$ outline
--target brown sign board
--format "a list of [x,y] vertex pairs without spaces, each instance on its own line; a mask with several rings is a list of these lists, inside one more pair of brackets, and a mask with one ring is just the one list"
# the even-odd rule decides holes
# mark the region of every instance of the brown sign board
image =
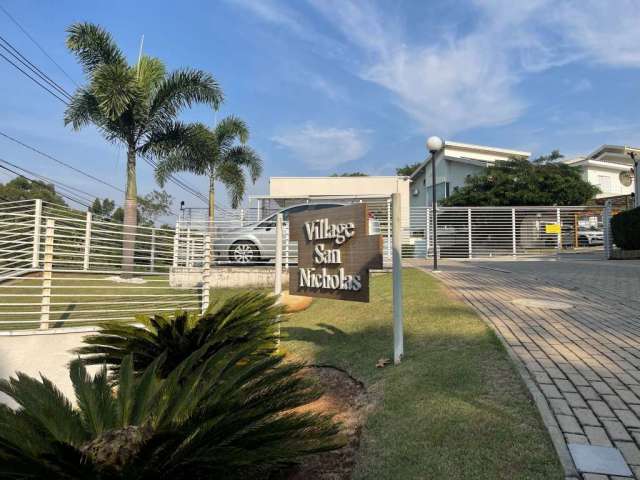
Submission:
[[330,208],[293,214],[289,217],[290,239],[298,242],[298,267],[290,270],[289,292],[294,295],[317,297],[365,302],[369,302],[369,269],[382,269],[382,236],[368,234],[369,221],[366,204],[356,204],[346,206]]

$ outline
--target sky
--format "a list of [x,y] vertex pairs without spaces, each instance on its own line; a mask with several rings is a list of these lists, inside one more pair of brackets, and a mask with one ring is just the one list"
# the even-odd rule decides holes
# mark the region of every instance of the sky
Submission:
[[[65,46],[66,28],[77,20],[98,23],[109,31],[133,64],[143,35],[145,54],[161,58],[170,69],[192,67],[210,71],[223,87],[226,100],[217,113],[201,105],[182,114],[184,119],[212,124],[230,114],[241,116],[251,128],[250,143],[264,159],[264,175],[247,194],[267,194],[269,176],[318,176],[357,171],[378,175],[394,175],[396,167],[424,160],[426,137],[437,134],[448,140],[529,151],[535,156],[558,149],[567,157],[591,152],[602,143],[640,145],[640,0],[415,0],[383,1],[357,0],[77,1],[0,0],[1,4],[62,68],[55,64],[0,10],[0,34],[71,93],[87,79]],[[124,186],[125,150],[106,142],[93,127],[76,132],[63,125],[64,106],[0,58],[0,130],[117,186]],[[115,198],[119,204],[123,194],[79,175],[0,137],[0,158],[97,196]],[[151,168],[139,161],[138,190],[141,195],[156,189]],[[174,186],[167,187],[177,207],[182,199],[189,206],[204,207],[203,203]],[[206,193],[207,180],[186,174],[180,178]],[[229,205],[229,198],[221,185],[216,196],[219,205]],[[0,183],[8,179],[6,172],[0,172]]]

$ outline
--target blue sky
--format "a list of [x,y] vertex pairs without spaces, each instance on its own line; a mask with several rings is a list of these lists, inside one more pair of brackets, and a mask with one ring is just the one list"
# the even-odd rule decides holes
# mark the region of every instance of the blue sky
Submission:
[[[640,130],[640,0],[600,1],[525,0],[419,1],[318,0],[118,1],[101,2],[0,0],[3,5],[42,45],[79,85],[84,81],[82,72],[64,46],[66,27],[76,21],[92,21],[108,29],[133,63],[143,34],[145,54],[161,57],[170,68],[189,66],[208,70],[219,80],[227,99],[217,114],[200,106],[184,114],[184,118],[212,123],[230,113],[243,117],[252,129],[251,143],[264,158],[265,175],[248,193],[267,193],[269,176],[327,175],[336,172],[363,171],[372,174],[393,174],[395,167],[424,159],[426,137],[436,133],[452,140],[532,151],[536,156],[557,148],[567,156],[590,152],[602,143],[637,144]],[[64,106],[0,59],[0,129],[116,185],[124,185],[124,151],[106,143],[94,129],[74,132],[62,125]],[[119,194],[0,138],[0,157],[102,197],[121,198]],[[0,11],[1,34],[69,91],[76,86]],[[155,188],[150,167],[139,162],[139,192],[143,194]],[[177,202],[204,206],[181,190],[169,187]],[[206,192],[206,180],[185,175],[188,182]],[[219,188],[218,202],[228,204],[226,193]]]

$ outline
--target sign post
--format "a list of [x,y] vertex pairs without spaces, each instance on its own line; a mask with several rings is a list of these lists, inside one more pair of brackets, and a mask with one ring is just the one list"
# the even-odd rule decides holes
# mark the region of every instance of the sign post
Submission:
[[401,222],[401,199],[399,193],[392,193],[392,209],[393,207],[392,222],[393,254],[393,326],[394,340],[394,364],[399,364],[404,353],[403,330],[402,287],[402,258],[401,251],[402,245]]

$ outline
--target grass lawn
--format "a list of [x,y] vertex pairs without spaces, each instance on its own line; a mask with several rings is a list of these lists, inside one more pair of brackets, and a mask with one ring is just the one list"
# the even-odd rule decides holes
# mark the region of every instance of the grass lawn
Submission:
[[466,305],[452,298],[437,280],[416,269],[406,269],[404,273],[405,357],[401,365],[377,369],[375,363],[381,357],[392,358],[391,274],[373,277],[371,303],[365,304],[317,299],[307,311],[292,315],[282,329],[288,339],[282,344],[285,350],[310,362],[338,366],[365,383],[377,403],[365,426],[354,479],[562,479],[563,472],[544,426],[523,384],[495,335]]

